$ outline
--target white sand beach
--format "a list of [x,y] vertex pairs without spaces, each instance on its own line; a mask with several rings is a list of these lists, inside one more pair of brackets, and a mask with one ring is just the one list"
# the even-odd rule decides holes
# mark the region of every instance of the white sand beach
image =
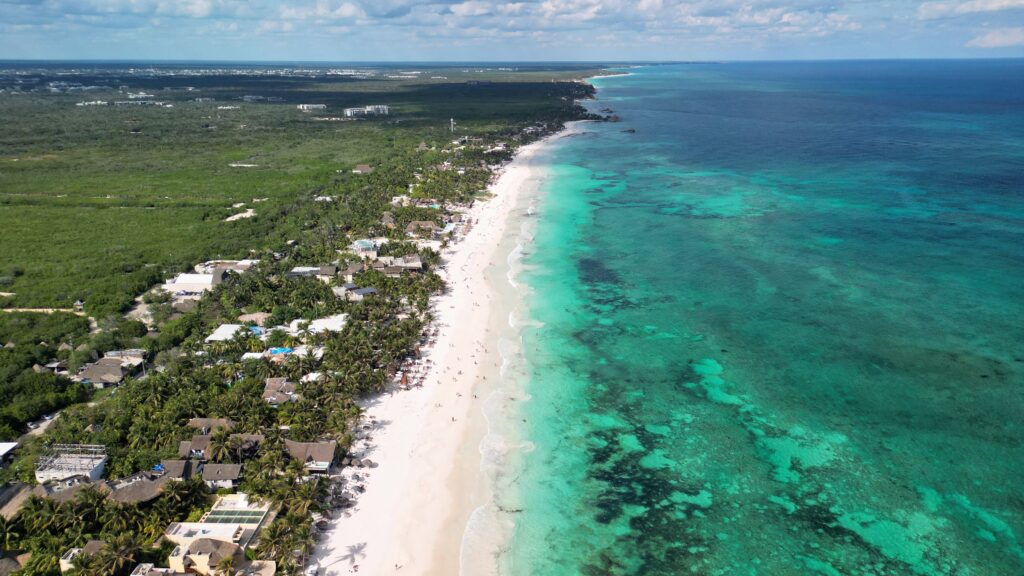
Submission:
[[357,454],[376,463],[376,467],[345,470],[351,488],[360,484],[366,491],[359,493],[355,506],[331,521],[330,529],[322,535],[315,556],[323,574],[473,575],[484,576],[495,571],[489,554],[465,554],[461,543],[472,511],[491,502],[487,477],[481,470],[481,441],[488,431],[483,409],[488,383],[497,380],[502,359],[498,352],[497,333],[508,324],[508,311],[488,273],[505,263],[506,254],[499,253],[500,242],[534,175],[529,161],[544,141],[523,147],[491,188],[492,199],[476,203],[471,212],[472,229],[443,255],[449,292],[435,301],[438,336],[420,363],[429,367],[421,386],[406,390],[392,390],[367,403],[364,419],[372,438],[357,446]]

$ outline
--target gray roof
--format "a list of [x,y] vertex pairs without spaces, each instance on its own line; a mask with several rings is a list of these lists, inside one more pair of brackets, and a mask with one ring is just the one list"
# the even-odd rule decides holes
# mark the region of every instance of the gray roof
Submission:
[[165,460],[161,461],[165,471],[164,474],[167,478],[176,479],[189,479],[200,467],[198,461],[194,460],[176,459],[178,460]]
[[293,400],[296,392],[296,384],[287,380],[286,378],[268,378],[262,396],[263,399],[273,404],[279,404]]
[[333,440],[321,442],[297,442],[289,440],[285,440],[285,444],[286,450],[291,458],[304,463],[309,462],[333,462],[336,450],[337,442]]
[[234,427],[235,423],[229,419],[223,418],[193,418],[188,421],[187,426],[193,428],[212,431],[218,428],[223,428],[227,430],[230,430]]
[[125,372],[120,360],[116,358],[107,358],[105,357],[92,364],[87,365],[80,373],[80,377],[94,383],[100,383],[115,384],[120,382],[124,379]]
[[203,469],[202,478],[204,482],[219,481],[225,481],[227,480],[234,481],[239,479],[242,467],[242,464],[206,464]]
[[244,558],[241,547],[230,542],[226,542],[209,538],[200,538],[195,540],[189,545],[187,553],[190,555],[205,555],[210,557],[209,566],[216,566],[223,558],[230,557],[235,557],[239,565]]
[[32,490],[32,494],[44,498],[49,499],[57,503],[61,503],[73,501],[79,492],[89,487],[93,487],[103,493],[108,493],[109,489],[105,483],[101,482],[92,482],[87,476],[79,475],[59,481],[36,485]]
[[191,440],[181,441],[179,444],[179,448],[178,453],[181,458],[189,458],[193,452],[201,453],[203,458],[206,458],[206,451],[208,448],[211,436],[209,435],[194,435]]
[[122,503],[140,503],[152,501],[160,495],[163,487],[171,478],[164,476],[155,477],[149,473],[141,473],[129,481],[113,481],[106,483],[111,491],[107,497],[111,500]]

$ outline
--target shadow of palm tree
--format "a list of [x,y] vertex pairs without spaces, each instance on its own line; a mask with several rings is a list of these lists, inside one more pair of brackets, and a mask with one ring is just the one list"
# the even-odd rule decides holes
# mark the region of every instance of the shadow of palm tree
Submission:
[[341,557],[341,561],[347,560],[350,564],[354,565],[359,556],[365,558],[367,543],[363,541],[363,543],[354,544],[347,547],[348,553]]

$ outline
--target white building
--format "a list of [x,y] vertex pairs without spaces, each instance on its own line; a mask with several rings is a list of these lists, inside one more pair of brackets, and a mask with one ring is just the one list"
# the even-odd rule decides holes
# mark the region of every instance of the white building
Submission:
[[328,107],[324,104],[299,104],[296,108],[300,110],[306,112],[318,110],[324,110]]
[[[317,334],[323,332],[339,332],[343,329],[347,322],[348,314],[343,313],[327,317],[316,319],[309,321],[308,331],[313,334]],[[287,332],[294,335],[301,332],[301,326],[306,321],[299,319],[292,321],[289,325]]]
[[188,522],[172,523],[165,532],[165,538],[180,547],[186,548],[197,539],[213,539],[232,543],[244,548],[252,541],[260,529],[270,510],[270,502],[257,503],[250,501],[247,494],[239,493],[220,497],[210,510],[196,522]]
[[210,335],[205,340],[207,343],[233,340],[238,331],[245,327],[240,324],[222,324]]
[[389,106],[385,105],[369,105],[364,107],[346,108],[344,110],[344,116],[349,117],[354,117],[370,115],[387,115],[391,112]]
[[224,269],[218,269],[208,274],[192,273],[183,273],[167,281],[161,288],[176,298],[199,298],[203,292],[211,290],[215,286],[221,283],[226,273]]
[[49,447],[43,455],[37,460],[35,475],[36,479],[40,484],[50,481],[59,481],[75,476],[86,476],[92,481],[98,481],[102,476],[108,459],[105,447],[101,445],[74,445],[56,444]]
[[17,442],[0,442],[0,467],[3,467],[8,458],[10,458],[14,450],[17,448],[18,444]]

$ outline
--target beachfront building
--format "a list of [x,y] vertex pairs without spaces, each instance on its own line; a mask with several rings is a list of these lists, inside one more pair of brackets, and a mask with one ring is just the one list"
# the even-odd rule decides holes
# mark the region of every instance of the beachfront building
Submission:
[[431,221],[411,221],[406,228],[406,234],[411,237],[424,236],[429,237],[439,230],[437,224]]
[[239,565],[246,561],[243,548],[229,541],[210,538],[199,538],[194,540],[187,546],[176,547],[168,558],[170,569],[179,572],[200,574],[210,576],[214,574],[220,574],[218,567],[225,558],[231,558],[231,565]]
[[[239,493],[220,497],[209,511],[196,522],[184,522],[172,523],[165,532],[165,538],[177,546],[171,557],[170,568],[186,572],[184,563],[187,559],[189,547],[198,540],[207,539],[234,544],[243,549],[256,542],[256,537],[271,514],[269,503],[259,503],[250,501],[247,494]],[[174,565],[176,555],[178,566]]]
[[291,460],[303,463],[303,469],[308,474],[329,474],[336,460],[337,442],[333,440],[320,442],[297,442],[285,439],[285,448],[288,455]]
[[304,112],[308,112],[315,111],[324,110],[328,107],[324,104],[297,104],[297,109]]
[[99,480],[103,474],[108,459],[105,447],[101,445],[67,444],[54,444],[47,448],[37,461],[35,473],[36,480],[41,484],[51,481],[58,481],[77,476],[84,476],[93,481]]
[[[194,435],[191,439],[179,442],[178,454],[180,459],[192,459],[204,462],[211,459],[210,444],[213,437],[211,434]],[[244,459],[253,455],[259,445],[265,438],[259,434],[236,434],[228,436],[229,442],[232,447],[234,458]]]
[[184,573],[177,572],[169,568],[160,568],[151,563],[144,563],[136,565],[130,576],[188,576]]

